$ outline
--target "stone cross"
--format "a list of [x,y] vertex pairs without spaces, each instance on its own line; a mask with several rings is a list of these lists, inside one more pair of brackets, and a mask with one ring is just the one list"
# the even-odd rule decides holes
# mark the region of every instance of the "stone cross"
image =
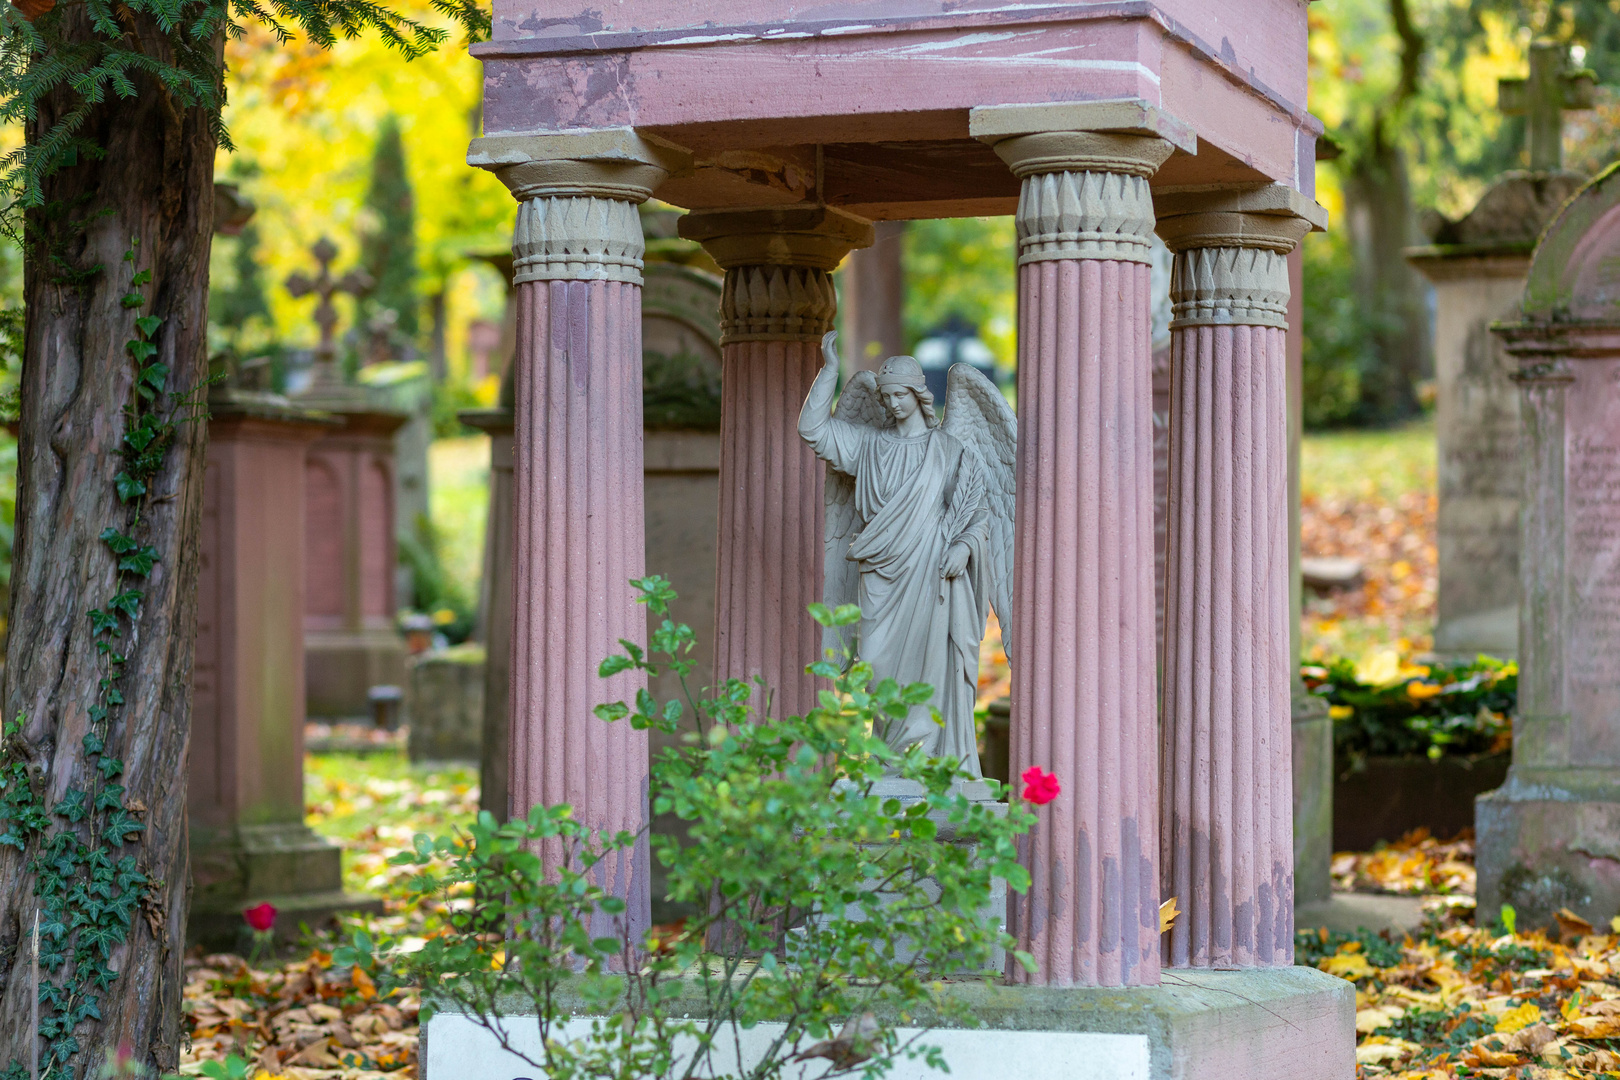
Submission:
[[1505,115],[1523,115],[1527,117],[1527,145],[1530,169],[1534,171],[1556,171],[1562,168],[1562,111],[1594,108],[1594,73],[1589,70],[1567,68],[1567,46],[1552,41],[1538,40],[1531,45],[1528,78],[1499,79],[1499,107]]
[[332,299],[338,292],[346,292],[359,299],[374,283],[370,275],[361,269],[353,269],[338,279],[331,277],[330,266],[339,249],[324,235],[310,249],[320,267],[319,273],[313,280],[300,272],[293,273],[286,281],[287,290],[297,299],[314,292],[320,299],[314,317],[320,331],[320,342],[317,348],[313,385],[319,387],[342,383],[336,369],[336,351],[334,331],[338,318]]

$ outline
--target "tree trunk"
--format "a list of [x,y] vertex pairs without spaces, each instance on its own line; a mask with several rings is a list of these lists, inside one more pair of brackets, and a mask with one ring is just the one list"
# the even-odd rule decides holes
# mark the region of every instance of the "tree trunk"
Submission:
[[1368,145],[1349,164],[1344,186],[1346,222],[1355,256],[1356,271],[1354,281],[1359,307],[1369,326],[1372,349],[1361,367],[1360,418],[1379,423],[1401,420],[1420,412],[1416,386],[1430,361],[1427,285],[1406,260],[1403,251],[1417,240],[1403,151],[1386,136],[1384,120],[1376,119]]
[[[99,996],[100,1020],[84,1019],[72,1032],[80,1047],[59,1075],[86,1076],[123,1045],[139,1064],[165,1071],[176,1068],[182,1037],[182,965],[189,885],[185,807],[199,533],[207,426],[200,410],[180,417],[174,440],[143,497],[121,503],[113,478],[128,467],[121,444],[137,369],[127,349],[139,315],[163,318],[151,339],[169,372],[159,404],[169,405],[168,391],[198,394],[206,376],[206,311],[216,143],[205,108],[181,108],[150,80],[132,74],[140,94],[132,99],[111,98],[92,112],[82,134],[107,154],[97,161],[85,154],[45,182],[46,208],[29,213],[25,293],[28,317],[23,371],[15,554],[3,698],[6,718],[25,717],[21,739],[12,739],[7,754],[27,760],[44,806],[54,808],[70,789],[106,790],[83,743],[104,675],[88,612],[107,608],[121,577],[101,531],[115,527],[158,552],[136,615],[122,622],[114,644],[128,658],[117,684],[125,703],[109,708],[106,755],[123,760],[124,802],[144,826],[114,856],[131,856],[146,879],[127,939],[113,947],[106,963],[118,976]],[[36,835],[25,854],[0,846],[0,1073],[29,1061],[30,930],[41,900],[34,865],[42,842]],[[73,105],[69,93],[58,91],[27,130],[32,143]],[[142,15],[135,27],[144,53],[168,62],[173,53]],[[82,7],[62,10],[69,39],[86,39],[92,32]],[[78,960],[71,959],[47,981],[73,983]],[[84,828],[52,813],[47,833]],[[147,268],[153,280],[132,290],[131,274]],[[147,302],[131,310],[120,301],[134,290]],[[41,1040],[42,1075],[53,1075]],[[134,263],[123,261],[133,239],[138,241]],[[56,1013],[44,1003],[42,1022]]]
[[877,222],[875,229],[875,241],[871,247],[852,251],[845,264],[842,294],[840,300],[848,342],[842,346],[846,378],[861,370],[876,370],[885,358],[905,352],[903,321],[905,274],[903,249],[907,222]]

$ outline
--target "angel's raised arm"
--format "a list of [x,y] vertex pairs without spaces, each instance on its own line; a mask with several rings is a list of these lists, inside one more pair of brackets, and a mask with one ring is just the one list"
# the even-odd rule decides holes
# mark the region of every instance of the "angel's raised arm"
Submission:
[[837,331],[829,331],[822,339],[824,365],[814,381],[802,407],[798,427],[801,437],[813,445],[817,437],[830,418],[832,401],[835,393],[839,368],[839,360],[834,347]]

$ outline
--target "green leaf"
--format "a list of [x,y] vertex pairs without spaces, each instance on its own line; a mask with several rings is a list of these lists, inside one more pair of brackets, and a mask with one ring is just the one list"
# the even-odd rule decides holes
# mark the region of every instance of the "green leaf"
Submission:
[[120,500],[126,503],[146,493],[146,485],[142,482],[133,478],[126,472],[121,471],[114,476],[114,483]]
[[136,318],[135,325],[144,336],[150,338],[165,321],[162,317],[151,315]]
[[149,575],[153,566],[158,559],[158,553],[154,546],[143,546],[138,550],[124,556],[118,563],[118,569],[144,576]]
[[152,272],[149,268],[137,272],[132,278],[131,283],[132,286],[140,286],[148,284],[152,281]]
[[112,527],[108,527],[103,530],[99,537],[115,554],[121,554],[134,550],[139,546],[136,541],[122,534]]
[[605,679],[629,669],[635,666],[634,662],[628,657],[621,655],[613,655],[603,660],[599,666],[598,676]]
[[146,298],[140,293],[132,292],[124,295],[121,299],[120,303],[126,309],[131,309],[138,308],[144,305]]

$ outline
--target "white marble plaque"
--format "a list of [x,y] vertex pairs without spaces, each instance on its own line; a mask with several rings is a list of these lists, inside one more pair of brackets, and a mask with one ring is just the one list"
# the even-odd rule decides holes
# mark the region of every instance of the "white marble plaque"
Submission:
[[[927,1032],[918,1044],[940,1047],[951,1070],[948,1074],[930,1068],[925,1061],[899,1059],[887,1073],[888,1080],[1001,1080],[1015,1072],[1020,1080],[1148,1080],[1150,1073],[1149,1037],[1135,1034],[937,1029]],[[545,1080],[545,1073],[505,1050],[489,1032],[466,1016],[441,1012],[425,1024],[421,1080]],[[529,1057],[540,1061],[538,1030],[532,1018],[513,1017],[508,1028],[508,1039]],[[782,1030],[782,1024],[763,1024],[739,1034],[744,1059],[759,1055]],[[813,1080],[828,1069],[825,1060],[787,1066],[782,1080]],[[717,1053],[712,1075],[737,1074],[736,1052]],[[564,1037],[589,1031],[589,1020],[577,1019],[564,1024]],[[918,1034],[918,1029],[900,1028],[901,1043]]]

